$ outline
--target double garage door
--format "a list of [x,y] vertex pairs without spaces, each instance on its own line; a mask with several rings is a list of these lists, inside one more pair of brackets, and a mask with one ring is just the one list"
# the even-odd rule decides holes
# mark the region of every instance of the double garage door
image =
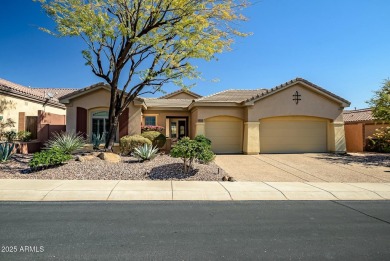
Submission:
[[[327,121],[320,119],[308,117],[276,117],[274,118],[264,119],[260,121],[260,153],[292,153],[327,152]],[[205,120],[205,134],[212,142],[212,150],[216,153],[242,153],[243,141],[243,121],[232,117],[216,117]]]
[[317,152],[327,152],[327,121],[319,119],[307,117],[278,117],[276,118],[264,119],[260,121],[260,153],[294,153]]

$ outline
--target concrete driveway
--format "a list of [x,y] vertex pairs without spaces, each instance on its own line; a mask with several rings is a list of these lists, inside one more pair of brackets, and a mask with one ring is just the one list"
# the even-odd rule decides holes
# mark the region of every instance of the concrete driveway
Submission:
[[353,154],[342,156],[331,154],[262,154],[258,155],[218,155],[215,162],[232,177],[239,181],[283,182],[369,182],[378,183],[390,181],[390,155],[380,154]]

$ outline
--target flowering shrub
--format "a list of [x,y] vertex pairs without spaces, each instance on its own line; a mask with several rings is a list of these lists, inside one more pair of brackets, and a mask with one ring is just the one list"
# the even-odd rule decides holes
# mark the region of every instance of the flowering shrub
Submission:
[[161,126],[157,126],[147,125],[146,126],[142,126],[141,128],[141,132],[152,131],[157,131],[159,132],[164,131],[165,128]]
[[377,128],[373,135],[368,137],[369,142],[368,146],[368,150],[373,151],[390,153],[390,127],[382,127],[378,129]]

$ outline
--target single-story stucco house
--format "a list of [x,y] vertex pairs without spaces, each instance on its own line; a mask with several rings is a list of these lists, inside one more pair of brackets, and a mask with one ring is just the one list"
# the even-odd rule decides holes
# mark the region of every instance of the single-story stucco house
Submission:
[[37,126],[38,111],[60,115],[66,115],[66,109],[65,105],[59,102],[58,97],[74,92],[77,89],[67,88],[33,88],[25,86],[0,78],[0,98],[13,102],[14,105],[0,113],[0,119],[4,121],[10,118],[15,122],[15,127],[9,129],[17,131],[22,131],[26,130],[32,132],[35,136],[37,132]]
[[366,109],[352,110],[344,110],[343,116],[345,124],[345,128],[346,146],[348,152],[362,152],[366,150],[368,141],[368,137],[372,136],[376,130],[382,127],[386,127],[390,126],[390,125],[385,123],[381,121],[376,120],[372,114],[371,109],[367,108]]
[[[343,115],[343,109],[349,106],[350,102],[302,78],[298,78],[271,89],[239,90],[227,90],[204,97],[189,91],[180,90],[158,98],[137,98],[120,117],[119,129],[117,135],[117,141],[124,135],[140,134],[142,125],[159,125],[165,127],[165,135],[170,138],[175,139],[186,136],[193,137],[202,133],[212,141],[212,150],[217,153],[243,153],[247,154],[270,153],[340,152],[346,152]],[[109,106],[109,86],[100,83],[76,91],[60,98],[60,102],[65,104],[67,112],[67,131],[83,132],[90,137],[95,133],[104,131],[107,121],[107,113]]]

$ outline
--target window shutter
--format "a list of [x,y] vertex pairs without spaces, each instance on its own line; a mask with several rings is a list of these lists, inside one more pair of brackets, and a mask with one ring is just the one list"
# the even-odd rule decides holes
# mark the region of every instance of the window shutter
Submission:
[[79,133],[79,132],[82,133],[83,137],[86,138],[87,138],[87,109],[81,107],[77,107],[77,113],[76,128],[76,132]]
[[124,136],[128,135],[128,131],[129,115],[129,108],[126,108],[123,112],[119,117],[119,138],[123,137]]

